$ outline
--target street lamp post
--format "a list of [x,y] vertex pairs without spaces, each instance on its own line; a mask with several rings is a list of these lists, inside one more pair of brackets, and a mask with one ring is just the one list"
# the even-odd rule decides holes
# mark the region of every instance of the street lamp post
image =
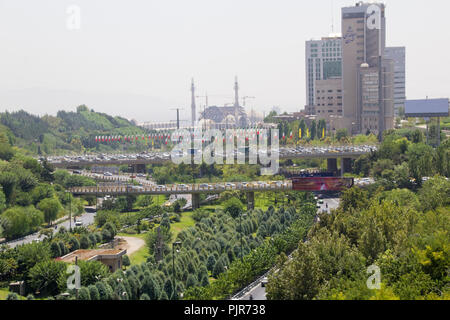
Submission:
[[[176,285],[175,268],[175,263],[174,259],[175,255],[175,246],[180,246],[181,244],[181,242],[179,241],[172,243],[172,252],[173,268],[172,272],[173,278],[173,294],[175,294],[176,290]],[[178,250],[177,251],[178,253]]]
[[68,193],[69,199],[69,227],[71,233],[72,231],[72,229],[71,224],[72,226],[71,217],[71,195],[72,194]]

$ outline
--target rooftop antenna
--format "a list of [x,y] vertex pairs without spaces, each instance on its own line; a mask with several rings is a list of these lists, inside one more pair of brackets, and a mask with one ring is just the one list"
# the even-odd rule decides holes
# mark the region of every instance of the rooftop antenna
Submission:
[[334,34],[334,0],[331,0],[331,10],[332,24],[331,26],[332,30],[332,34]]

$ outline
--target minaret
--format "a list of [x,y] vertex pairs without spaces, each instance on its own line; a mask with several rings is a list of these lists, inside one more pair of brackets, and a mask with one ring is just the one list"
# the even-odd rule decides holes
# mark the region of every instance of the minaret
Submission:
[[195,95],[195,91],[194,80],[192,77],[191,90],[191,110],[192,124],[191,122],[192,127],[194,127],[196,122],[196,112]]
[[239,98],[238,91],[239,89],[237,75],[235,78],[234,92],[235,90],[235,101],[234,105],[235,111],[235,120],[236,126],[238,126],[239,114]]

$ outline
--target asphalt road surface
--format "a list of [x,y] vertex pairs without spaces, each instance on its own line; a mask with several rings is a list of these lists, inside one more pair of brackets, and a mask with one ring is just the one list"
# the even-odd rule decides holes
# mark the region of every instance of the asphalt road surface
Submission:
[[[7,245],[13,248],[19,245],[30,243],[38,240],[42,240],[46,236],[39,237],[39,232],[37,232],[22,238],[5,243]],[[85,213],[81,216],[79,216],[75,219],[82,222],[83,226],[87,226],[94,223],[94,218],[96,213],[95,211],[95,207],[87,207]],[[70,224],[69,219],[65,221],[55,225],[58,227],[55,230],[55,232],[59,230],[63,225],[66,229],[70,229]],[[75,227],[75,224],[72,216],[72,223],[71,221],[72,228]]]

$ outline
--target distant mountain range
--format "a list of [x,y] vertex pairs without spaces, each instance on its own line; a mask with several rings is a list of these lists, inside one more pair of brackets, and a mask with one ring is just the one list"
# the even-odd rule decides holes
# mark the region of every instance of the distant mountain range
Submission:
[[95,141],[95,136],[132,135],[142,135],[147,131],[124,118],[96,112],[84,105],[76,108],[76,112],[58,111],[56,115],[37,116],[24,111],[4,112],[0,114],[0,132],[4,132],[12,145],[24,148],[33,154],[50,155],[88,152],[137,151],[141,151],[149,148],[148,141],[139,140],[132,143],[115,142],[99,143]]

